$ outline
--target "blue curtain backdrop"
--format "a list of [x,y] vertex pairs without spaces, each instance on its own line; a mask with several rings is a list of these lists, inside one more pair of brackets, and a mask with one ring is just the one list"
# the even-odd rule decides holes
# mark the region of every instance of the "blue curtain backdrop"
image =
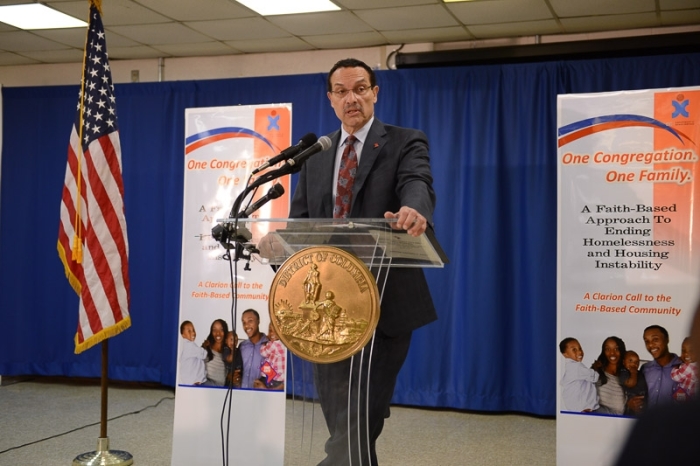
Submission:
[[[426,271],[440,320],[415,332],[408,360],[399,377],[394,402],[410,405],[553,415],[555,410],[556,318],[556,95],[561,94],[700,85],[700,53],[652,57],[387,71],[377,73],[380,87],[377,115],[384,122],[423,129],[429,137],[438,203],[435,218],[437,236],[451,261],[444,269]],[[325,94],[325,74],[296,76],[116,85],[117,108],[121,133],[132,290],[132,328],[110,340],[110,377],[122,380],[156,382],[175,385],[182,212],[184,113],[185,108],[289,102],[293,104],[293,140],[308,132],[325,134],[339,127]],[[77,298],[68,284],[56,252],[59,207],[69,135],[79,91],[76,86],[4,88],[2,176],[0,190],[0,375],[100,376],[100,350],[95,348],[74,356],[73,338],[77,324]]]

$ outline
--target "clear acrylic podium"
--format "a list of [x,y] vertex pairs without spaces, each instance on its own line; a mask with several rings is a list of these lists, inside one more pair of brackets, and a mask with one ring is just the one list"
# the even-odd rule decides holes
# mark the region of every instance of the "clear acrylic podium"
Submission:
[[[364,263],[376,280],[380,298],[386,281],[392,268],[442,268],[448,261],[431,229],[418,237],[413,237],[402,231],[391,229],[392,219],[243,219],[222,220],[229,238],[238,243],[237,253],[250,260],[260,260],[279,267],[293,254],[314,246],[335,247],[351,253]],[[287,370],[287,394],[291,397],[292,409],[287,411],[286,430],[285,465],[315,465],[325,457],[324,448],[328,432],[318,401],[318,393],[314,384],[319,368],[301,358],[289,358]],[[368,456],[370,438],[368,433],[369,403],[369,383],[372,364],[374,336],[366,346],[350,358],[347,374],[347,393],[339,397],[345,406],[332,408],[347,412],[347,464],[369,466],[371,462]]]
[[227,219],[220,222],[230,225],[237,224],[237,238],[254,250],[263,239],[276,241],[281,248],[275,248],[273,256],[265,258],[272,265],[280,265],[291,255],[305,248],[313,246],[332,246],[351,252],[366,264],[370,269],[381,264],[394,267],[441,268],[448,260],[430,228],[420,237],[412,237],[405,232],[392,229],[390,225],[396,221],[392,219],[272,219],[245,218],[240,220]]

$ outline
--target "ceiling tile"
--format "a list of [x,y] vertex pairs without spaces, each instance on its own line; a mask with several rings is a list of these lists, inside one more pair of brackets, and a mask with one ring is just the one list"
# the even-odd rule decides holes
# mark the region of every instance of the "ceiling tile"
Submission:
[[289,15],[269,16],[268,20],[283,29],[296,36],[317,35],[326,35],[338,33],[371,32],[373,29],[350,12],[339,11],[341,12],[312,13],[300,15]]
[[454,3],[446,5],[449,10],[465,25],[506,23],[520,21],[528,21],[548,19],[554,19],[544,0],[493,0],[491,1],[485,1],[458,3]]
[[211,42],[211,38],[179,23],[168,23],[164,24],[144,25],[116,26],[109,28],[121,35],[125,36],[143,44],[166,44]]
[[15,31],[20,30],[8,24],[0,22],[0,32],[9,31]]
[[356,11],[357,16],[375,29],[381,31],[410,29],[431,28],[454,26],[460,25],[449,12],[440,5],[426,5],[424,6],[385,8],[370,10],[360,10]]
[[[83,50],[84,48],[86,36],[84,29],[52,29],[31,31],[34,34],[56,42]],[[118,34],[110,30],[106,30],[106,40],[108,48],[115,46],[136,46],[141,44]]]
[[246,53],[282,52],[314,50],[313,46],[296,37],[289,37],[285,38],[252,40],[234,41],[226,41],[227,44]]
[[184,24],[193,29],[204,33],[213,39],[225,41],[232,40],[248,40],[287,37],[291,35],[263,18],[248,18],[246,19],[238,19],[207,21],[200,21],[186,22]]
[[253,17],[255,13],[239,4],[230,0],[192,0],[184,1],[162,0],[139,0],[140,4],[162,15],[175,20],[180,21],[214,20],[224,18],[232,19],[236,18]]
[[395,7],[410,6],[432,4],[441,4],[443,0],[382,0],[379,2],[376,0],[338,0],[333,2],[347,9],[375,9],[378,7]]
[[659,0],[660,9],[663,10],[694,9],[700,8],[700,3],[695,0]]
[[[171,21],[170,19],[138,4],[130,0],[107,0],[102,3],[102,19],[105,27],[123,25],[162,23]],[[89,9],[87,1],[83,0],[81,1],[57,2],[47,2],[46,4],[55,9],[80,19],[87,21]]]
[[302,39],[314,46],[323,49],[349,49],[348,44],[352,44],[353,48],[362,47],[370,47],[384,44],[385,40],[381,35],[375,32],[363,32],[365,33],[347,34],[339,34],[312,36],[304,36]]
[[177,44],[155,45],[151,46],[155,49],[162,51],[169,55],[177,57],[207,56],[218,55],[227,55],[240,53],[240,50],[236,50],[220,42],[205,42],[207,43],[187,44]]
[[129,38],[110,30],[106,30],[106,42],[109,49],[111,50],[112,47],[132,47],[140,45],[139,43]]
[[34,34],[45,38],[68,46],[77,48],[81,50],[84,49],[86,37],[86,33],[84,28],[70,28],[68,29],[56,29],[36,30],[31,32]]
[[560,20],[564,29],[565,33],[575,33],[599,31],[614,30],[619,30],[636,28],[655,27],[662,25],[654,12],[629,15],[614,15],[574,18],[563,18]]
[[39,61],[35,60],[9,52],[0,52],[0,66],[6,66],[19,65],[32,64],[39,63]]
[[134,47],[109,47],[109,56],[110,60],[117,59],[137,59],[158,58],[166,56],[168,55],[163,52],[147,46],[138,46]]
[[549,0],[557,16],[562,17],[593,16],[634,13],[649,12],[656,12],[655,0],[587,0],[583,1],[575,0]]
[[661,11],[661,22],[663,26],[686,24],[700,24],[700,9],[695,9],[691,10]]
[[550,34],[558,34],[563,32],[561,27],[556,20],[550,20],[532,21],[509,23],[485,25],[475,25],[467,27],[470,32],[479,39],[508,37],[528,36]]
[[392,44],[408,43],[439,42],[471,40],[475,38],[463,27],[459,26],[455,27],[436,28],[422,29],[417,29],[394,31],[385,31],[381,34],[388,39]]
[[[68,50],[42,51],[33,51],[23,52],[23,55],[44,63],[72,63],[81,61],[83,58],[83,50],[70,49]],[[79,75],[75,77],[79,79]]]
[[57,43],[27,31],[14,31],[10,32],[0,32],[0,50],[19,52],[37,50],[53,50],[68,49],[66,45]]

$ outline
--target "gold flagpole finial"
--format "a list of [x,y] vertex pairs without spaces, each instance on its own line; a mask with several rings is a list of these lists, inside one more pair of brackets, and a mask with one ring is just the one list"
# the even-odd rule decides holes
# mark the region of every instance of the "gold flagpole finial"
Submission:
[[100,14],[102,14],[101,6],[102,4],[102,0],[88,0],[90,4],[95,6]]

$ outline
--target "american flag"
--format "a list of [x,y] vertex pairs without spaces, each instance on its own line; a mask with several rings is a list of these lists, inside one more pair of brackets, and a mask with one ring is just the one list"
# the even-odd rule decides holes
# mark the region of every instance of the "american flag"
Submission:
[[77,107],[77,115],[71,132],[68,150],[68,159],[61,202],[58,249],[68,280],[80,297],[78,327],[75,337],[75,352],[79,353],[121,332],[131,325],[129,310],[130,297],[128,267],[128,246],[123,197],[123,183],[121,169],[121,152],[111,74],[106,47],[104,27],[95,0],[90,1],[90,14],[84,59],[83,74]]

